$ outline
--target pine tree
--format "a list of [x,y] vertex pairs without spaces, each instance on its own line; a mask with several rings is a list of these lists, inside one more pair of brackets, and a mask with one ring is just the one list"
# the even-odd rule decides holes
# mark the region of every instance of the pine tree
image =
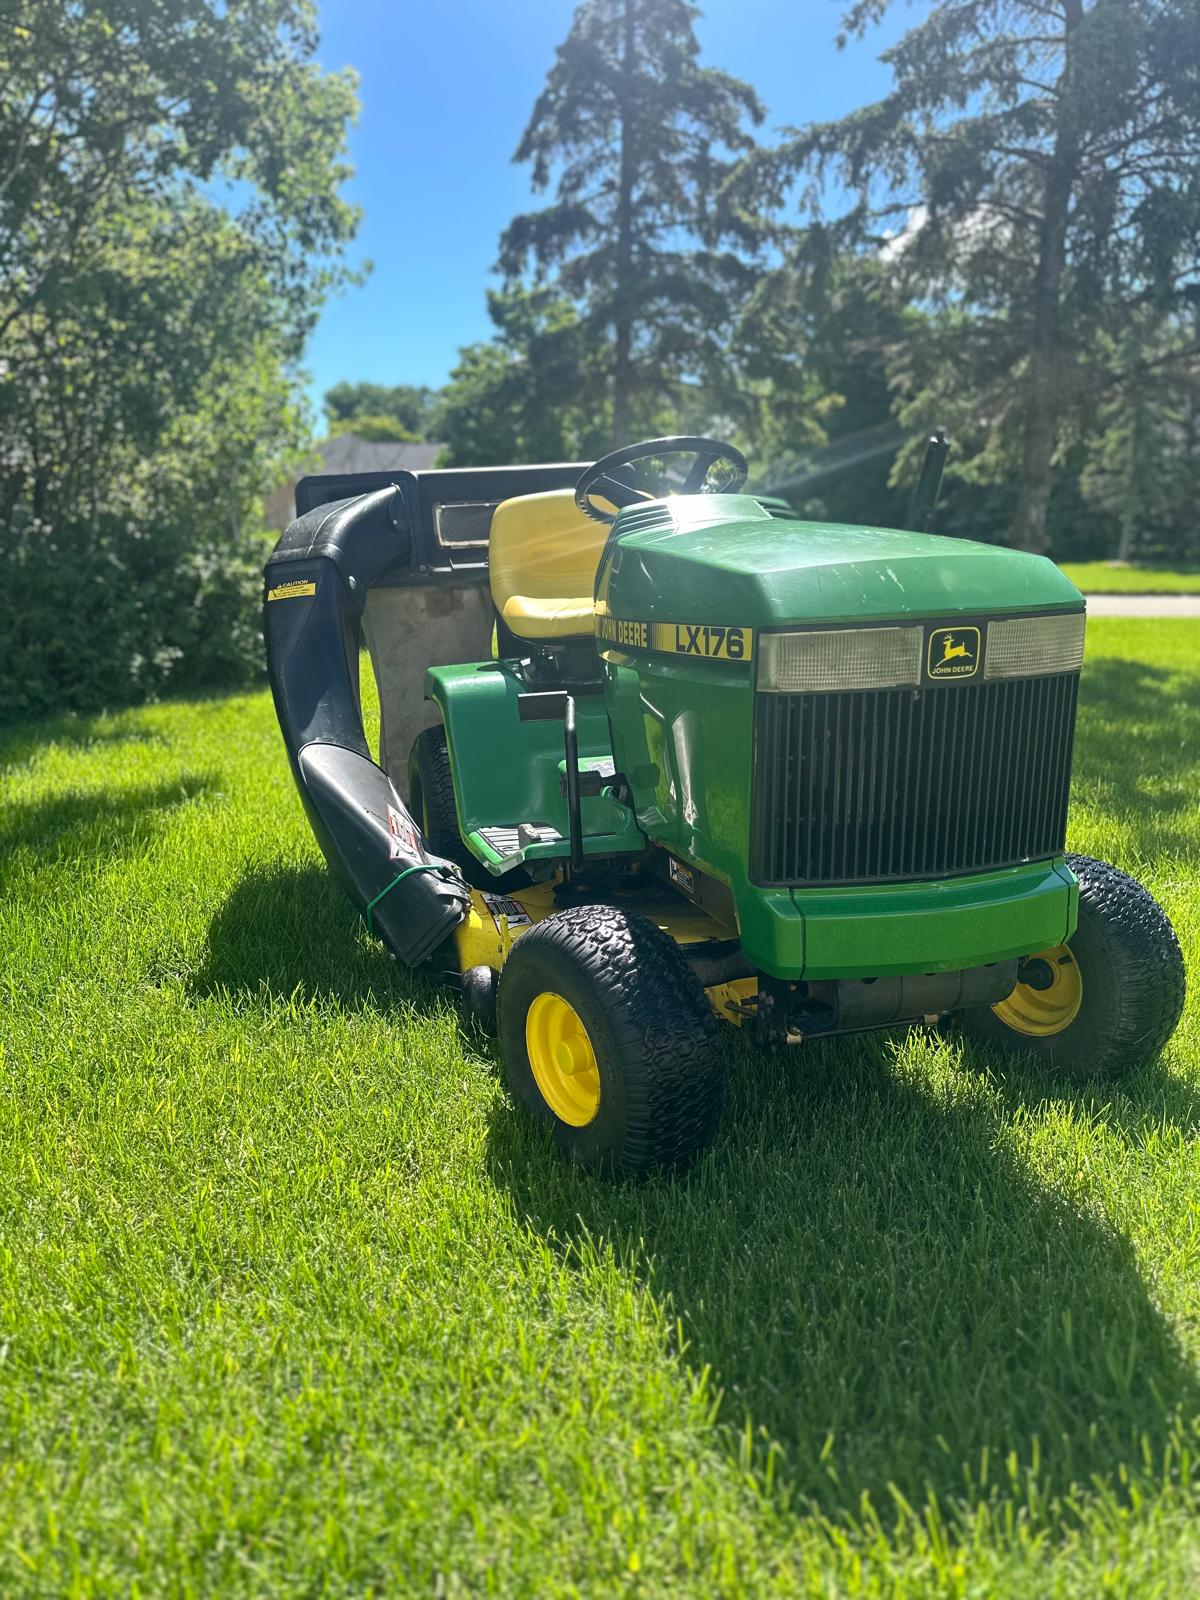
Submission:
[[1149,557],[1194,560],[1200,553],[1200,532],[1196,525],[1197,485],[1200,480],[1200,363],[1197,316],[1161,322],[1148,309],[1132,319],[1121,348],[1110,352],[1113,373],[1133,372],[1139,376],[1122,384],[1112,384],[1097,406],[1097,436],[1089,439],[1080,485],[1087,506],[1115,524],[1116,539],[1112,552],[1122,562]]
[[746,124],[761,121],[762,109],[753,89],[723,72],[700,66],[695,31],[698,8],[685,0],[582,0],[513,159],[531,163],[534,191],[555,190],[547,208],[516,217],[501,240],[500,266],[511,280],[532,270],[575,303],[597,359],[592,371],[603,381],[613,441],[626,442],[676,400],[685,380],[716,390],[728,367],[723,336],[746,269],[714,225],[715,197],[734,160],[754,145]]
[[437,464],[444,466],[495,465],[524,461],[559,461],[594,457],[608,445],[585,402],[591,358],[574,306],[547,286],[528,289],[518,283],[488,294],[488,307],[497,332],[491,340],[463,347],[436,410],[431,429],[445,446]]
[[[1086,427],[1098,393],[1111,394],[1112,374],[1096,370],[1101,350],[1124,347],[1123,330],[1143,306],[1167,315],[1197,289],[1200,254],[1200,0],[943,0],[884,56],[896,75],[889,97],[837,122],[806,128],[755,167],[759,197],[780,199],[797,179],[807,179],[810,206],[825,177],[836,177],[855,199],[843,216],[820,230],[823,241],[883,256],[906,294],[945,314],[933,325],[950,337],[929,359],[907,358],[909,368],[937,368],[936,384],[906,393],[907,414],[955,410],[989,437],[980,445],[1018,481],[1011,542],[1040,551],[1048,545],[1047,514],[1056,457]],[[847,33],[860,34],[885,11],[891,0],[856,0],[843,19]],[[970,341],[953,355],[954,319],[962,319]]]

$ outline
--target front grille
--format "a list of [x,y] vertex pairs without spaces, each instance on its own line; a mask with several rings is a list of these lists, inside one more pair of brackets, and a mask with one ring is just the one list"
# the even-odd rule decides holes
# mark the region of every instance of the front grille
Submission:
[[903,881],[985,871],[1058,855],[1064,847],[1078,676],[1064,674],[914,690],[903,689],[817,694],[759,693],[757,699],[752,810],[751,875],[761,885],[801,885]]

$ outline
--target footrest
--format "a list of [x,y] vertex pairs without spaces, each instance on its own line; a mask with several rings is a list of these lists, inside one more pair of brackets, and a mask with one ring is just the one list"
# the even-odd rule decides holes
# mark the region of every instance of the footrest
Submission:
[[531,823],[524,823],[513,827],[491,827],[478,830],[478,836],[502,861],[517,855],[530,845],[562,841],[562,834],[553,827]]

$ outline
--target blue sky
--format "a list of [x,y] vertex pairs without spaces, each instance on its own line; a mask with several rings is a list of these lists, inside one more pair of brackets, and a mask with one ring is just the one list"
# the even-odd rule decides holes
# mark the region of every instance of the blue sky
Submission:
[[[526,168],[513,165],[511,156],[573,12],[570,0],[321,0],[319,60],[329,69],[352,65],[360,75],[361,114],[349,147],[356,175],[346,192],[365,212],[352,258],[375,263],[368,282],[327,303],[306,355],[312,400],[338,380],[441,384],[462,345],[489,336],[485,297],[500,232],[515,212],[534,204]],[[697,28],[704,60],[751,81],[768,107],[764,130],[837,116],[886,92],[891,76],[876,56],[914,20],[913,10],[899,5],[865,41],[836,50],[839,0],[710,0]]]

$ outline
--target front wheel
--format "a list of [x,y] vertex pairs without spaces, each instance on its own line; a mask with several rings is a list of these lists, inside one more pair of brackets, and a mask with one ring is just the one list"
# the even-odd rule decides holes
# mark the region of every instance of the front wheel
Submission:
[[625,1175],[685,1161],[710,1141],[723,1100],[723,1064],[717,1024],[703,989],[677,945],[648,919],[607,906],[570,908],[540,922],[517,940],[501,972],[498,994],[498,1033],[505,1075],[514,1099],[550,1128],[561,1150],[573,1161]]
[[1122,1077],[1154,1057],[1166,1044],[1180,1020],[1185,994],[1185,973],[1179,944],[1166,914],[1145,888],[1116,868],[1082,855],[1067,855],[1067,863],[1079,881],[1079,927],[1067,943],[1032,955],[1021,964],[1018,983],[1010,995],[996,1006],[961,1012],[959,1021],[966,1034],[1010,1054],[1031,1057],[1063,1077],[1079,1080]]

